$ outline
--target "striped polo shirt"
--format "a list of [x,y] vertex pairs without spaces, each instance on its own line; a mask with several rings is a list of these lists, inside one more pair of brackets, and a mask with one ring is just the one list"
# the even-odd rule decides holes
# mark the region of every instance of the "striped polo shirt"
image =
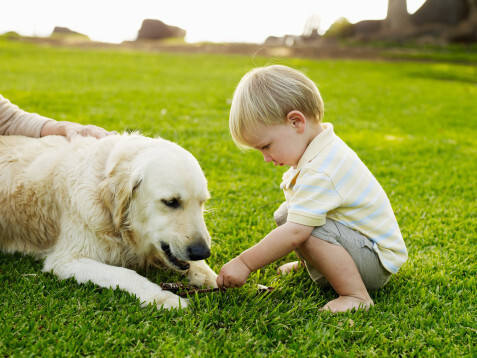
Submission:
[[366,166],[359,158],[355,152],[350,148],[334,133],[332,123],[322,123],[324,131],[314,138],[302,156],[296,168],[289,169],[283,176],[283,181],[280,186],[284,191],[288,207],[288,216],[287,221],[309,226],[320,226],[324,224],[327,217],[339,222],[348,227],[361,233],[372,241],[374,250],[378,255],[383,266],[391,273],[396,273],[407,258],[407,251],[396,219],[389,200],[384,190]]

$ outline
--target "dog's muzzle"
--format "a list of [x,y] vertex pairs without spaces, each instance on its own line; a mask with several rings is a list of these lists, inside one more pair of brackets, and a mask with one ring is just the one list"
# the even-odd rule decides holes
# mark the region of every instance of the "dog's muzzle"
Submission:
[[161,249],[163,250],[166,255],[169,262],[174,266],[180,270],[184,271],[189,269],[190,267],[189,263],[178,259],[178,258],[173,255],[170,249],[170,246],[164,243],[161,244]]
[[207,258],[210,257],[210,250],[208,246],[203,244],[192,244],[194,245],[190,245],[187,249],[187,252],[190,260],[194,261],[198,260],[202,260]]
[[186,262],[181,260],[172,254],[171,249],[169,245],[161,242],[161,248],[166,255],[168,262],[180,270],[187,270],[191,267],[187,261],[193,261],[202,260],[208,258],[210,255],[210,250],[208,246],[204,244],[193,244],[187,247],[187,255],[188,257]]

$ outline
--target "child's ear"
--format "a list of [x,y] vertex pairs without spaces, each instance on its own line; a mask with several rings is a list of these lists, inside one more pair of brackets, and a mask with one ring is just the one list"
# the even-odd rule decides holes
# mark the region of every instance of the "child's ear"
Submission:
[[306,118],[304,114],[299,111],[295,110],[293,110],[287,114],[287,119],[293,126],[293,127],[297,129],[298,133],[302,133],[305,129],[306,123]]

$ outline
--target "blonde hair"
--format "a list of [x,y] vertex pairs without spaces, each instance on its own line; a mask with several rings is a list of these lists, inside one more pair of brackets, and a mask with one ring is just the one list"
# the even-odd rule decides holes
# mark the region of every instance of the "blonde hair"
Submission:
[[322,120],[324,112],[324,105],[318,89],[314,82],[301,72],[283,65],[274,65],[252,69],[242,78],[236,88],[232,102],[229,120],[230,133],[237,146],[243,149],[250,147],[244,136],[254,132],[259,124],[270,126],[285,123],[289,112],[296,110],[301,111],[308,119],[318,123]]

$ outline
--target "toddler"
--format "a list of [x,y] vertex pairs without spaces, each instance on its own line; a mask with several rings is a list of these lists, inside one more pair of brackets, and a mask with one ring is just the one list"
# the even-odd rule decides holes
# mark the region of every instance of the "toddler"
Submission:
[[[259,150],[263,155],[265,161],[291,168],[285,173],[280,187],[284,190],[286,200],[274,214],[278,227],[272,231],[256,245],[248,249],[222,267],[217,278],[217,286],[222,287],[239,287],[245,283],[251,272],[261,268],[285,256],[295,250],[312,279],[321,286],[331,285],[339,297],[327,303],[322,309],[334,312],[368,308],[374,304],[367,291],[381,288],[407,259],[407,251],[389,200],[382,187],[355,153],[334,133],[332,123],[322,123],[324,107],[319,91],[313,81],[300,72],[285,66],[275,65],[252,70],[244,76],[236,88],[231,108],[229,125],[233,140],[239,147]],[[297,269],[301,263],[297,261],[280,266],[279,271],[285,273]]]

